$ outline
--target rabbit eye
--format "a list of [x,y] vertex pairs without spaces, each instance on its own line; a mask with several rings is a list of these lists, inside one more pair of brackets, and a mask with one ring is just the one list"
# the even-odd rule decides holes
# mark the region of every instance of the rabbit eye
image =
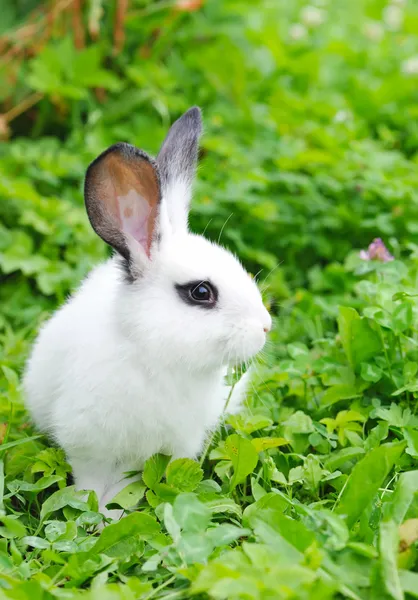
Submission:
[[210,301],[211,297],[211,295],[213,295],[211,288],[209,284],[203,283],[201,283],[192,290],[191,291],[191,297],[198,302],[205,302]]
[[212,308],[216,305],[218,294],[216,287],[206,281],[202,281],[198,282],[194,281],[183,285],[176,284],[176,289],[180,297],[187,303],[191,305],[198,305],[207,308]]

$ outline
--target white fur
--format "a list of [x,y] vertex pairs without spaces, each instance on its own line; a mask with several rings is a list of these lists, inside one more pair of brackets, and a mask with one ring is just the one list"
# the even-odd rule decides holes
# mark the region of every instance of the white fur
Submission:
[[[50,434],[65,451],[72,466],[78,489],[95,489],[103,512],[106,504],[127,482],[122,479],[125,471],[139,469],[152,454],[160,452],[179,457],[196,457],[202,449],[207,433],[217,425],[229,392],[224,382],[225,365],[250,359],[262,348],[271,320],[254,282],[231,253],[199,236],[188,233],[186,226],[172,228],[164,214],[164,205],[159,219],[163,235],[144,268],[144,253],[131,248],[134,258],[139,257],[141,275],[132,283],[125,282],[118,258],[113,258],[94,269],[74,296],[54,314],[41,330],[28,363],[24,381],[27,404],[37,426]],[[219,290],[218,307],[210,309],[187,305],[179,296],[174,286],[194,280],[211,280]],[[242,384],[230,404],[236,408],[246,391]]]

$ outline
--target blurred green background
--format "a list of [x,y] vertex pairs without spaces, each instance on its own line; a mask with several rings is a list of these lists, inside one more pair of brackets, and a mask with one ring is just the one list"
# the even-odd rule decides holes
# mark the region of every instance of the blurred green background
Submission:
[[418,243],[418,185],[417,162],[418,138],[418,3],[380,0],[259,1],[255,3],[240,0],[110,1],[69,1],[3,0],[0,28],[0,218],[0,327],[34,325],[41,312],[54,306],[106,252],[103,243],[91,232],[83,207],[82,182],[87,163],[113,142],[124,140],[155,154],[170,123],[193,103],[203,108],[205,128],[191,227],[217,240],[222,229],[222,242],[238,253],[250,270],[262,278],[275,269],[270,289],[278,303],[298,287],[311,284],[324,264],[343,260],[351,250],[367,246],[373,237],[382,236],[396,254],[407,243]]

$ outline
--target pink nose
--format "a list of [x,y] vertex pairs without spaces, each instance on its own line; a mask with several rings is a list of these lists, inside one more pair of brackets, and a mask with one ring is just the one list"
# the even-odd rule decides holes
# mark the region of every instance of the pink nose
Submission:
[[[263,330],[266,335],[271,329],[272,327],[272,320],[268,312],[266,310],[265,313],[265,317],[264,317],[262,322],[263,326]],[[263,322],[264,320],[264,324]]]

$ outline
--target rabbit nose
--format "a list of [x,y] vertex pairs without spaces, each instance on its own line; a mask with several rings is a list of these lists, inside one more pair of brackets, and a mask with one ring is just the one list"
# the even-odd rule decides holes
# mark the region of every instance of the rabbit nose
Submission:
[[272,325],[272,320],[269,314],[267,312],[268,318],[269,319],[265,321],[263,325],[263,330],[266,335],[269,331],[270,332]]
[[265,307],[263,306],[262,314],[259,315],[260,320],[260,324],[262,327],[265,334],[266,334],[271,330],[272,326],[272,319],[269,313]]

